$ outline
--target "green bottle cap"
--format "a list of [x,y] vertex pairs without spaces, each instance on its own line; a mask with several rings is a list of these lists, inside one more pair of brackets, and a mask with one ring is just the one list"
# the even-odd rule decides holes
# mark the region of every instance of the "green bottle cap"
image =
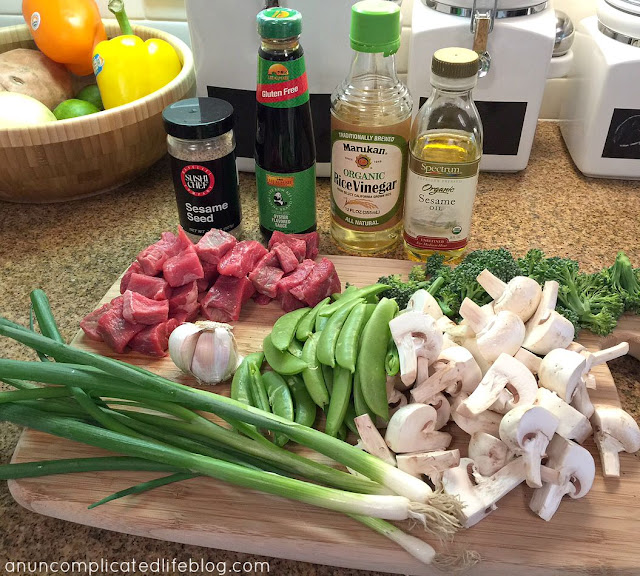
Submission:
[[257,16],[257,26],[259,35],[264,38],[271,39],[281,39],[294,37],[300,35],[302,30],[302,17],[300,12],[289,8],[275,7],[260,11]]
[[350,36],[351,48],[359,52],[374,53],[382,53],[386,56],[396,53],[400,45],[401,26],[400,21],[400,9],[398,5],[388,0],[363,0],[353,5],[352,10]]

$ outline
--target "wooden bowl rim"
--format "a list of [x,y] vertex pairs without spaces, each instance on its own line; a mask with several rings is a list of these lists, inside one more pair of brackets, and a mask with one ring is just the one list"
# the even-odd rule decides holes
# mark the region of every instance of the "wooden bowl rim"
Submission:
[[[134,34],[142,37],[157,38],[167,41],[175,48],[182,61],[182,69],[178,75],[165,86],[144,97],[123,105],[90,115],[31,126],[6,128],[0,128],[0,146],[17,147],[26,147],[34,144],[19,141],[24,134],[29,142],[34,132],[47,133],[49,143],[70,141],[94,135],[105,134],[142,121],[156,115],[158,110],[151,111],[148,104],[161,102],[166,96],[169,101],[173,92],[177,92],[184,84],[195,82],[195,69],[192,51],[181,39],[169,33],[151,27],[134,24],[132,26]],[[23,32],[26,32],[25,41],[31,38],[26,24],[0,28],[0,38],[16,33],[24,36]],[[108,37],[117,36],[120,29],[115,19],[103,19]],[[87,130],[77,137],[70,137],[65,128],[80,127],[85,123]],[[106,130],[100,126],[112,118],[129,117],[128,121],[116,123]]]

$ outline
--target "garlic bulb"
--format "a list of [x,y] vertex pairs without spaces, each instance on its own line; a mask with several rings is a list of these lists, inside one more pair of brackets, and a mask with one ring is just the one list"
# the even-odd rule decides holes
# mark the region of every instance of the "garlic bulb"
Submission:
[[232,376],[240,362],[241,358],[238,353],[235,339],[230,324],[208,321],[199,321],[195,323],[184,323],[176,328],[171,334],[169,340],[169,354],[176,366],[182,371],[195,377],[201,384],[216,384],[225,380]]

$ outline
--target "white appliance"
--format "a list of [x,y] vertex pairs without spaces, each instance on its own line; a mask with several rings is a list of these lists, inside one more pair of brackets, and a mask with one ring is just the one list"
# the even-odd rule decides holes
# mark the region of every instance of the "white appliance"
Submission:
[[438,49],[449,46],[468,47],[484,53],[484,66],[473,95],[483,123],[484,137],[483,155],[480,168],[486,171],[518,171],[527,167],[555,41],[556,17],[550,3],[544,0],[414,0],[408,75],[408,86],[414,99],[415,113],[431,92],[429,80],[432,54]]
[[[236,129],[238,168],[244,171],[254,171],[255,97],[259,40],[256,28],[256,16],[264,7],[279,4],[262,0],[185,0],[196,69],[198,96],[214,96],[227,100],[234,106],[237,117]],[[349,42],[349,34],[351,7],[356,0],[283,0],[280,4],[300,11],[303,19],[301,42],[305,54],[316,143],[318,176],[330,176],[330,94],[348,73],[352,54]]]
[[574,65],[569,74],[569,89],[561,106],[560,119],[561,132],[577,168],[587,176],[634,179],[640,179],[640,0],[600,0],[597,10],[597,16],[588,17],[578,24],[573,48],[574,54]]

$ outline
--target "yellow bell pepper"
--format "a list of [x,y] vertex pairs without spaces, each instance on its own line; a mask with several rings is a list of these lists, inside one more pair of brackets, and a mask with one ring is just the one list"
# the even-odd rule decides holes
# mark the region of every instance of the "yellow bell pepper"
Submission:
[[178,75],[182,67],[178,54],[170,44],[160,39],[143,40],[132,33],[132,29],[125,12],[122,0],[110,0],[108,9],[113,12],[119,22],[123,35],[99,43],[94,50],[93,57],[94,72],[105,109],[113,108],[141,98],[164,86]]

